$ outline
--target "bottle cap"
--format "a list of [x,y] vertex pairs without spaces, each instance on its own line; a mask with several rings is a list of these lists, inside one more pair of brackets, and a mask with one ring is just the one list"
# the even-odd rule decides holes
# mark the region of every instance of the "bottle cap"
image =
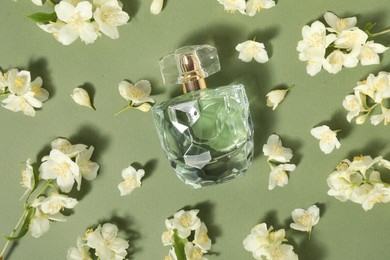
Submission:
[[188,46],[177,49],[176,51],[163,57],[159,60],[160,68],[164,84],[189,84],[187,83],[198,81],[211,75],[219,71],[220,69],[220,63],[216,48],[209,45],[195,45],[193,46]]

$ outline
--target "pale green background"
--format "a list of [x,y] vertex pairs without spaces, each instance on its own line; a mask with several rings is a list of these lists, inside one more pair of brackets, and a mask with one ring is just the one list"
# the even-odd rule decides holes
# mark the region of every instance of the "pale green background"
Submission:
[[[288,228],[292,210],[298,207],[305,208],[315,203],[321,207],[321,219],[309,241],[306,234],[288,229],[287,237],[302,260],[390,259],[390,204],[377,205],[370,212],[364,212],[360,205],[349,202],[342,203],[327,195],[327,178],[339,161],[360,154],[383,155],[390,160],[389,127],[350,124],[345,120],[346,112],[342,106],[342,99],[351,92],[357,81],[366,78],[368,74],[390,69],[390,51],[381,56],[381,65],[345,69],[334,76],[323,71],[313,78],[306,74],[304,63],[299,61],[296,46],[301,37],[301,28],[317,19],[322,19],[323,12],[331,10],[343,17],[356,16],[361,27],[367,22],[377,22],[376,31],[390,27],[390,8],[388,0],[278,0],[276,6],[253,17],[226,13],[216,0],[168,0],[162,13],[156,17],[149,12],[150,0],[124,0],[124,8],[132,17],[129,24],[119,28],[120,39],[112,40],[105,36],[88,46],[78,41],[70,46],[63,46],[22,15],[43,10],[26,0],[12,1],[2,0],[0,4],[0,66],[4,71],[15,67],[31,70],[33,78],[42,76],[51,96],[34,118],[0,108],[1,129],[0,233],[9,233],[22,212],[22,204],[18,200],[23,191],[19,184],[22,166],[18,163],[30,158],[36,162],[49,152],[49,143],[59,135],[68,138],[74,143],[83,143],[95,146],[94,160],[102,166],[96,181],[83,183],[81,199],[66,223],[53,224],[49,232],[39,239],[32,238],[29,234],[13,247],[8,259],[65,259],[68,248],[76,245],[76,238],[89,227],[107,221],[118,224],[124,231],[121,236],[130,240],[131,248],[130,259],[148,260],[163,259],[169,248],[162,245],[160,238],[164,228],[164,220],[183,207],[201,209],[199,215],[209,228],[215,254],[206,256],[210,259],[252,259],[251,254],[243,249],[242,242],[253,226],[264,221],[278,228]],[[210,87],[241,80],[246,83],[255,129],[255,159],[246,176],[231,183],[195,191],[181,183],[170,168],[160,147],[154,127],[151,113],[129,110],[117,117],[112,116],[126,103],[118,94],[118,83],[125,79],[135,82],[141,79],[149,79],[153,85],[153,97],[158,103],[178,93],[178,88],[163,86],[157,62],[159,57],[181,46],[202,43],[213,44],[219,49],[222,71],[209,79]],[[271,133],[279,133],[285,145],[294,151],[293,162],[298,165],[286,187],[268,191],[269,168],[261,151],[262,146]],[[265,64],[241,62],[234,48],[236,44],[255,37],[265,44],[271,60]],[[332,129],[341,129],[341,148],[328,155],[321,153],[317,141],[310,134],[310,128],[326,122]],[[121,170],[133,163],[147,170],[142,187],[126,197],[120,197],[117,186],[121,179]],[[265,106],[265,94],[273,88],[296,85],[275,112]],[[73,87],[84,85],[92,94],[97,112],[75,105],[70,97]],[[386,46],[390,45],[390,35],[375,39]],[[0,247],[6,242],[2,238]]]

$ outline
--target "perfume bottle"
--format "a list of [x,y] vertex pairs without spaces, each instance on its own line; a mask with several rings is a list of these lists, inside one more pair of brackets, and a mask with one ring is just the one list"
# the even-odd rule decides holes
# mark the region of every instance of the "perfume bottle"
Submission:
[[187,184],[196,188],[222,183],[236,178],[243,175],[251,164],[253,155],[253,127],[250,114],[248,101],[243,84],[234,84],[213,89],[207,88],[205,78],[220,70],[220,63],[216,48],[208,45],[196,45],[183,47],[161,58],[159,62],[164,84],[182,84],[184,94],[164,102],[153,107],[153,116],[161,144],[167,158],[179,178]]

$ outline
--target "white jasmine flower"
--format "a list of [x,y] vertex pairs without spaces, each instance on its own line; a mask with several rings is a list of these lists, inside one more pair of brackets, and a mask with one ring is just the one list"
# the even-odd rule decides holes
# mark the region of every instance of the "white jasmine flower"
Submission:
[[269,92],[266,96],[267,97],[266,104],[268,107],[272,107],[273,110],[275,110],[278,105],[284,100],[286,93],[292,88],[290,87],[286,89],[280,89],[274,90]]
[[61,42],[58,38],[58,34],[61,29],[66,25],[64,22],[58,20],[55,22],[50,22],[46,24],[41,24],[39,23],[37,24],[39,28],[40,28],[44,31],[53,35],[53,36],[57,41]]
[[199,210],[195,209],[193,210],[187,211],[181,210],[175,213],[172,222],[171,222],[173,227],[178,230],[178,236],[181,238],[186,238],[190,235],[192,230],[195,230],[200,227],[201,223],[200,219],[197,216]]
[[376,183],[373,187],[368,194],[366,198],[362,203],[362,206],[365,211],[372,209],[375,204],[380,203],[386,203],[390,202],[390,188],[385,186],[383,183]]
[[71,95],[72,98],[76,104],[94,109],[92,105],[91,104],[90,98],[88,92],[82,88],[78,87],[73,89],[73,93]]
[[68,249],[67,254],[67,260],[92,260],[91,256],[89,251],[90,249],[82,239],[83,238],[79,237],[77,239],[77,249],[76,247],[72,247]]
[[374,159],[370,156],[363,156],[359,155],[361,156],[355,156],[353,160],[350,164],[349,169],[353,171],[357,171],[364,175],[365,178],[366,176],[366,172],[377,163],[382,159],[382,156],[375,157]]
[[343,103],[342,103],[344,108],[348,111],[347,118],[348,122],[351,122],[353,118],[359,115],[361,113],[360,112],[364,111],[363,102],[361,98],[360,92],[357,91],[356,90],[354,95],[349,95],[344,98]]
[[173,245],[174,242],[173,237],[174,234],[173,227],[170,220],[166,219],[165,221],[166,231],[163,232],[161,239],[164,246],[168,246]]
[[99,258],[103,260],[116,259],[124,259],[127,254],[127,249],[129,246],[129,242],[121,238],[117,238],[118,230],[117,226],[106,222],[103,226],[98,226],[92,233],[88,235],[87,240],[87,245],[92,248],[96,250],[96,254]]
[[233,13],[236,11],[238,11],[241,13],[245,13],[246,5],[246,1],[244,0],[218,0],[219,3],[223,5],[224,5],[224,10],[228,12]]
[[320,50],[324,50],[336,39],[336,35],[332,34],[326,35],[326,30],[325,26],[322,22],[318,21],[314,21],[310,26],[306,25],[302,28],[302,34],[303,38],[302,40],[298,42],[297,51],[302,52],[308,49],[316,48]]
[[75,7],[70,3],[64,1],[60,1],[54,8],[57,16],[59,20],[63,21],[65,24],[58,32],[57,36],[59,41],[64,45],[68,45],[74,42],[78,37],[87,44],[92,43],[98,38],[98,34],[94,25],[89,21],[92,17],[92,4],[86,1],[80,1]]
[[370,120],[372,125],[377,125],[383,121],[385,126],[386,125],[389,123],[390,123],[390,109],[388,109],[383,106],[381,106],[382,113],[378,115],[375,115],[371,116]]
[[201,249],[196,245],[192,244],[191,242],[187,242],[184,247],[185,255],[187,260],[207,260],[207,258],[203,257],[203,253]]
[[122,81],[119,85],[119,92],[122,97],[132,103],[132,105],[139,105],[143,103],[149,102],[150,103],[154,103],[153,99],[149,97],[151,93],[151,83],[147,80],[140,80],[134,85],[126,81]]
[[211,241],[207,234],[208,230],[206,226],[202,221],[200,225],[196,230],[195,228],[195,233],[193,243],[199,247],[202,251],[204,253],[211,249]]
[[264,145],[262,149],[265,156],[268,156],[268,161],[276,161],[282,163],[284,163],[289,162],[293,155],[291,150],[292,149],[283,147],[279,136],[275,134],[272,134],[268,139],[266,144]]
[[83,178],[90,181],[91,180],[95,179],[97,175],[97,172],[100,166],[95,162],[91,162],[91,157],[94,150],[94,146],[91,146],[87,149],[82,150],[77,156],[76,159],[76,163],[79,167],[80,172]]
[[37,77],[35,80],[30,83],[30,91],[33,92],[34,96],[34,98],[41,102],[45,102],[49,97],[49,93],[46,89],[42,88],[42,86],[43,82],[41,77]]
[[29,159],[27,159],[26,163],[26,167],[22,172],[22,178],[20,183],[22,187],[26,189],[20,200],[24,197],[30,192],[32,191],[35,185],[35,180],[34,175],[33,168],[31,164],[31,160]]
[[65,154],[58,150],[54,149],[50,151],[50,155],[43,158],[42,160],[43,162],[39,168],[40,175],[39,176],[43,179],[47,180],[52,179],[56,179],[58,185],[63,192],[68,193],[72,188],[75,181],[78,183],[77,189],[80,190],[81,180],[81,176],[78,165],[74,162]]
[[153,0],[151,5],[150,7],[150,11],[151,13],[156,15],[160,13],[163,7],[163,0]]
[[356,47],[358,47],[365,43],[368,38],[368,35],[362,30],[356,27],[355,27],[351,29],[346,31],[346,30],[342,31],[334,42],[335,43],[335,47],[343,49],[347,49],[350,50]]
[[278,244],[274,245],[271,245],[268,249],[268,253],[266,257],[268,257],[265,259],[276,260],[298,260],[298,255],[294,253],[293,248],[293,246],[286,244]]
[[250,16],[253,16],[258,12],[262,11],[263,9],[267,9],[271,8],[275,6],[275,2],[272,0],[248,0],[246,6],[246,14]]
[[61,211],[65,208],[70,209],[74,208],[78,203],[76,199],[63,195],[56,193],[52,193],[50,196],[45,198],[40,201],[40,207],[43,213],[51,215],[55,215]]
[[47,232],[50,228],[50,223],[54,222],[55,221],[62,222],[66,222],[66,220],[63,215],[58,213],[58,214],[51,215],[45,214],[40,210],[39,206],[40,202],[39,203],[40,198],[38,199],[32,203],[32,207],[36,208],[35,209],[35,213],[34,216],[31,221],[29,227],[30,232],[33,237],[38,238]]
[[81,152],[87,149],[87,146],[83,144],[80,144],[72,145],[67,139],[63,138],[58,138],[51,142],[51,149],[54,149],[59,151],[63,153],[69,157],[72,158],[76,156]]
[[251,233],[244,239],[243,243],[244,247],[247,251],[252,252],[254,259],[272,259],[270,255],[272,251],[272,246],[277,246],[281,245],[285,240],[285,229],[275,230],[271,225],[268,229],[266,223],[261,223],[252,228]]
[[122,170],[122,176],[124,180],[125,181],[121,182],[118,186],[119,191],[120,189],[121,196],[129,195],[134,189],[140,187],[141,185],[141,180],[145,173],[146,172],[142,169],[137,170],[131,166],[129,166],[129,167]]
[[295,170],[296,166],[293,164],[280,164],[276,166],[272,166],[271,169],[272,169],[269,178],[269,187],[268,185],[269,190],[273,190],[276,186],[282,187],[286,185],[288,182],[288,176],[287,172],[290,172]]
[[380,62],[380,58],[378,54],[383,53],[390,48],[383,46],[384,45],[378,43],[374,43],[374,41],[368,41],[367,43],[363,44],[360,48],[359,58],[362,65],[366,65],[379,64]]
[[18,96],[22,96],[27,93],[30,89],[31,76],[29,71],[27,71],[23,70],[19,72],[17,69],[12,69],[7,72],[8,84],[8,89],[11,93],[16,95]]
[[356,173],[340,172],[336,171],[331,174],[330,175],[327,180],[327,183],[330,189],[328,191],[328,196],[332,196],[341,201],[344,202],[350,199],[354,188],[354,185],[358,185],[362,182],[362,177],[360,173]]
[[248,40],[237,45],[235,49],[239,52],[239,59],[245,62],[249,62],[253,59],[260,63],[264,63],[268,61],[268,56],[267,52],[263,43],[260,43],[252,40]]
[[99,27],[99,30],[110,38],[115,39],[119,38],[119,33],[117,27],[126,24],[130,18],[128,14],[122,10],[122,8],[117,4],[107,3],[102,5],[97,8],[94,13],[93,16]]
[[311,134],[320,141],[320,149],[326,154],[327,154],[331,153],[334,149],[335,148],[339,149],[341,145],[337,138],[337,132],[339,131],[332,131],[328,126],[324,125],[313,128],[311,131]]
[[8,95],[6,99],[2,100],[2,102],[6,105],[3,105],[3,107],[14,112],[17,112],[22,111],[25,115],[33,117],[35,116],[35,112],[34,108],[41,108],[42,106],[42,102],[35,98],[33,92],[29,91],[22,96],[18,96],[14,94],[12,94]]
[[342,31],[349,30],[355,27],[355,26],[357,22],[357,18],[355,17],[343,18],[339,18],[338,16],[331,12],[327,12],[324,14],[324,18],[327,23],[331,28],[326,28],[329,30],[328,31],[332,32],[341,33]]
[[314,226],[319,222],[320,216],[320,212],[319,208],[315,205],[311,205],[307,210],[299,208],[295,209],[292,213],[292,218],[294,222],[289,225],[293,229],[301,231],[311,232],[313,227]]
[[342,68],[344,64],[344,53],[339,50],[335,50],[327,56],[327,58],[323,60],[323,64],[322,64],[325,70],[326,70],[330,73],[335,74],[339,72]]
[[368,96],[373,99],[376,103],[381,103],[384,98],[389,98],[390,96],[390,73],[384,71],[380,71],[376,77],[374,74],[369,74],[369,75],[366,80],[359,82],[358,83],[358,84],[354,89]]

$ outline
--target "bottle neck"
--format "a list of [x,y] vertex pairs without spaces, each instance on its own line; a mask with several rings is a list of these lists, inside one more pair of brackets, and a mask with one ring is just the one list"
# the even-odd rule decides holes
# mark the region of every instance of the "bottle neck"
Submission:
[[186,93],[196,91],[207,88],[206,82],[204,78],[199,78],[199,79],[191,81],[188,81],[182,84],[182,89],[183,93]]

